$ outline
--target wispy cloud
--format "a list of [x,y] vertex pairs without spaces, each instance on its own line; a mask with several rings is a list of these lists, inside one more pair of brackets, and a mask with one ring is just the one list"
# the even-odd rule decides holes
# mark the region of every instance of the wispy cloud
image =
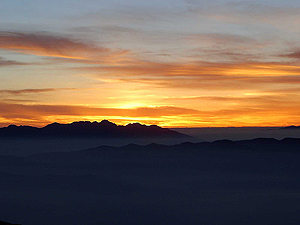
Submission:
[[220,76],[216,75],[216,76],[210,75],[212,76],[186,77],[181,77],[161,78],[154,78],[124,79],[120,79],[121,82],[128,83],[140,83],[149,85],[156,88],[169,88],[180,91],[184,90],[213,91],[218,91],[225,90],[233,92],[239,92],[245,90],[268,90],[274,86],[287,85],[297,88],[300,84],[300,76],[279,76],[271,77],[273,76],[263,77],[242,77],[238,76],[236,77]]
[[135,117],[147,117],[158,116],[156,117],[165,116],[177,115],[188,114],[197,114],[199,111],[191,109],[170,106],[154,107],[143,107],[131,109],[111,108],[102,108],[82,106],[62,105],[28,105],[18,104],[0,103],[1,115],[3,117],[9,117],[15,113],[15,112],[22,111],[24,115],[29,114],[35,115],[52,116],[58,115],[81,116],[112,116]]
[[27,65],[27,63],[20,62],[13,60],[6,60],[5,58],[1,57],[0,58],[0,67],[5,66],[16,66],[23,65]]
[[295,51],[291,53],[280,55],[278,56],[282,57],[285,57],[295,59],[300,59],[300,50],[296,50],[298,51]]
[[92,60],[105,61],[107,62],[116,60],[119,56],[129,52],[125,50],[120,50],[114,51],[108,48],[100,47],[93,43],[88,43],[81,40],[78,40],[67,37],[49,34],[44,32],[36,33],[5,32],[0,32],[0,49],[10,50],[22,53],[43,56],[65,58],[69,59]]
[[255,39],[251,37],[234,34],[220,33],[194,33],[188,34],[188,33],[184,35],[181,36],[186,40],[190,40],[198,43],[202,43],[212,45],[243,45],[247,44],[247,47],[250,48],[250,46],[262,46],[262,43]]
[[105,25],[103,26],[83,26],[70,28],[70,31],[82,33],[91,33],[106,32],[118,34],[123,33],[129,33],[135,35],[138,33],[144,32],[140,29],[136,29],[128,27],[123,26],[111,25]]
[[[294,95],[290,94],[292,90],[282,89],[284,90],[275,90],[267,92],[257,92],[245,94],[241,94],[237,96],[198,96],[170,98],[163,99],[167,102],[169,101],[172,102],[184,102],[188,101],[193,102],[198,101],[209,102],[214,101],[220,103],[228,104],[233,103],[240,108],[246,107],[251,108],[258,108],[266,110],[272,110],[284,107],[289,106],[293,107],[297,105],[298,100],[298,96],[295,96],[295,90],[293,90]],[[297,90],[299,94],[300,97],[300,90]],[[280,107],[277,106],[280,105]]]
[[33,94],[37,93],[50,92],[66,90],[79,90],[75,88],[44,88],[42,89],[25,89],[11,90],[5,89],[7,90],[0,90],[0,94],[19,95],[24,94]]
[[166,63],[146,61],[132,61],[134,62],[122,65],[113,66],[97,67],[99,66],[91,67],[82,67],[78,69],[90,71],[101,71],[109,73],[110,72],[122,76],[123,73],[126,76],[130,75],[131,76],[141,75],[166,76],[170,77],[173,76],[193,76],[191,77],[210,75],[244,76],[248,77],[269,76],[281,76],[296,75],[300,74],[300,66],[288,63],[266,62],[241,62],[217,63],[202,61],[198,61],[182,63]]
[[268,25],[285,30],[298,30],[298,26],[300,21],[299,12],[300,14],[300,7],[275,6],[265,5],[256,3],[248,2],[240,2],[238,3],[232,3],[222,4],[215,6],[202,7],[195,5],[194,8],[190,8],[190,11],[194,13],[201,13],[202,16],[206,16],[212,19],[221,21],[224,23],[228,23],[244,25],[248,25],[260,23],[260,25],[264,24]]

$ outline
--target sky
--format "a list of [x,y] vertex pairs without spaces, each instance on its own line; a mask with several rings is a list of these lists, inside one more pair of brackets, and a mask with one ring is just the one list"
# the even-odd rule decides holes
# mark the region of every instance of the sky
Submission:
[[296,0],[277,1],[273,0],[236,1],[214,0],[209,1],[187,0],[129,0],[125,1],[81,0],[0,0],[0,128],[10,124],[35,126],[40,127],[53,122],[66,123],[85,120],[96,121],[107,119],[118,124],[137,122],[145,124],[155,124],[165,127],[223,127],[300,125],[300,2]]

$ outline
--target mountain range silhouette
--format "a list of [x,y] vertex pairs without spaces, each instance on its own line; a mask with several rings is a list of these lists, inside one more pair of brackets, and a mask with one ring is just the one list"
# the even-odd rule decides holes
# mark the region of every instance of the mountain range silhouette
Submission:
[[133,152],[137,153],[139,152],[146,155],[151,152],[155,153],[168,152],[170,153],[183,152],[186,154],[189,152],[198,153],[205,151],[212,151],[233,152],[291,152],[300,152],[300,138],[286,138],[279,140],[272,138],[255,138],[257,139],[236,141],[226,140],[221,140],[210,142],[199,142],[195,143],[189,142],[184,142],[180,144],[168,145],[153,143],[147,145],[131,144],[119,147],[116,147],[104,145],[94,148],[87,149],[78,151],[66,152],[59,152],[45,153],[33,154],[27,157],[34,159],[38,159],[38,161],[51,160],[56,157],[61,160],[65,157],[72,157],[79,156],[79,160],[83,160],[84,156],[94,156],[98,154],[102,155],[108,153],[108,154],[115,153],[119,154],[123,152]]
[[23,138],[30,137],[30,138],[37,137],[47,137],[70,138],[87,137],[116,138],[142,138],[146,137],[167,138],[185,138],[190,136],[165,128],[162,128],[156,125],[145,125],[138,123],[132,123],[125,126],[121,125],[117,125],[107,120],[103,120],[100,122],[81,121],[68,124],[53,123],[41,128],[34,127],[30,126],[23,126],[9,125],[8,127],[0,128],[0,137],[18,137],[16,138],[25,137]]

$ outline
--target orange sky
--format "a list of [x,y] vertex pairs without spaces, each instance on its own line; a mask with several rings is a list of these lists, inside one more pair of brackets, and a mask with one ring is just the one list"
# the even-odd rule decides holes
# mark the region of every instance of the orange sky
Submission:
[[[0,16],[2,27],[0,31],[0,127],[12,124],[42,126],[54,122],[64,123],[82,120],[98,121],[105,119],[121,124],[136,122],[172,127],[277,126],[300,125],[300,46],[298,42],[300,30],[286,22],[295,23],[300,20],[300,7],[256,3],[256,8],[251,7],[248,3],[207,5],[201,7],[194,3],[183,3],[166,9],[164,14],[157,8],[151,8],[129,1],[127,6],[106,3],[112,9],[106,11],[99,6],[98,11],[89,9],[77,8],[76,15],[63,7],[65,14],[58,15],[53,11],[45,11],[45,17],[39,20],[37,14],[28,15],[20,9],[19,15],[5,14]],[[161,3],[162,8],[168,6]]]

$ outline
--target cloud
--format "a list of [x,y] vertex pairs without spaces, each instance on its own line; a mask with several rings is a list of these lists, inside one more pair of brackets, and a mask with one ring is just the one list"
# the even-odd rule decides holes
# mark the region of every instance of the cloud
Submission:
[[190,12],[200,14],[214,20],[217,20],[226,23],[245,25],[257,24],[262,25],[263,24],[272,26],[283,30],[298,31],[299,27],[300,17],[299,19],[300,7],[274,6],[269,6],[261,4],[253,3],[249,1],[249,2],[230,3],[213,6],[203,7],[199,6],[195,6],[189,10]]
[[134,82],[147,84],[159,88],[165,88],[189,90],[208,91],[231,91],[232,93],[237,92],[249,90],[268,90],[274,86],[283,85],[289,85],[295,87],[300,86],[300,76],[264,77],[232,77],[216,76],[212,76],[209,78],[205,77],[192,78],[186,78],[154,79],[145,79],[125,80],[122,81],[126,82]]
[[176,98],[166,98],[163,100],[173,102],[175,101],[180,102],[178,101],[184,102],[188,101],[193,102],[198,101],[209,102],[213,101],[226,104],[235,103],[235,106],[240,107],[253,107],[251,108],[258,107],[267,110],[271,108],[273,109],[278,107],[289,106],[293,106],[297,105],[298,100],[298,96],[295,96],[295,91],[296,91],[300,94],[300,89],[296,90],[293,90],[292,94],[288,90],[285,89],[281,90],[277,90],[261,92],[258,91],[253,93],[240,94],[239,96],[196,96]]
[[9,32],[0,32],[0,49],[10,50],[22,53],[43,56],[63,58],[69,59],[90,60],[98,60],[107,62],[116,60],[120,56],[129,52],[125,50],[112,51],[110,48],[100,47],[95,44],[83,42],[82,40],[73,39],[68,37],[58,36],[53,35],[46,33],[31,33]]
[[192,34],[188,34],[184,35],[183,36],[184,39],[191,40],[199,43],[204,42],[205,44],[220,45],[241,45],[247,44],[248,46],[251,45],[257,45],[255,46],[262,45],[257,40],[251,37],[233,34],[219,33],[196,33]]
[[289,54],[281,55],[278,56],[284,57],[296,59],[300,59],[300,50],[298,50]]
[[112,25],[107,25],[103,26],[86,26],[76,27],[70,28],[70,31],[82,33],[92,32],[90,33],[99,32],[107,32],[120,34],[121,33],[125,33],[136,34],[142,32],[142,30],[140,29],[136,29],[122,26]]
[[18,95],[25,94],[44,93],[42,92],[51,92],[65,90],[78,90],[75,88],[44,88],[42,89],[26,89],[10,90],[0,90],[0,94]]
[[237,62],[221,63],[217,62],[197,61],[189,62],[185,63],[179,62],[166,63],[146,61],[133,61],[123,65],[109,66],[82,67],[77,69],[80,69],[89,71],[110,72],[116,75],[116,76],[124,74],[124,76],[139,76],[143,75],[162,76],[172,77],[185,76],[193,77],[202,76],[208,76],[212,75],[232,77],[237,76],[255,77],[262,76],[272,76],[295,75],[300,74],[300,66],[287,63],[267,62]]
[[[197,114],[199,111],[191,109],[170,106],[152,107],[143,107],[131,109],[111,108],[102,108],[82,106],[64,105],[36,105],[14,104],[6,103],[2,102],[0,105],[0,117],[11,118],[17,116],[17,117],[30,116],[30,115],[34,116],[38,115],[43,116],[57,116],[61,115],[68,116],[111,116],[134,117],[154,117],[167,116],[189,114]],[[23,112],[21,116],[19,112]]]
[[95,77],[104,79],[105,77],[116,81],[132,83],[140,83],[155,87],[180,88],[187,89],[220,90],[231,90],[235,91],[245,89],[266,89],[266,85],[287,84],[295,85],[299,84],[300,78],[300,66],[296,64],[271,62],[241,62],[219,63],[214,63],[202,61],[197,61],[185,63],[169,63],[155,62],[139,61],[123,65],[113,66],[98,66],[75,68],[86,72],[93,73]]
[[251,50],[257,50],[257,47],[245,44],[239,47],[229,45],[225,45],[222,47],[217,46],[215,47],[202,47],[191,50],[187,56],[188,57],[192,60],[198,59],[210,61],[215,62],[215,61],[222,62],[253,62],[261,60],[262,61],[266,59],[271,59],[273,56],[268,55],[262,51],[258,53],[256,53]]
[[2,102],[13,103],[32,103],[36,102],[35,100],[27,99],[15,99],[7,98],[5,99],[1,99]]
[[10,66],[27,65],[27,63],[24,63],[13,60],[6,60],[5,58],[1,57],[0,58],[0,67],[5,66]]

